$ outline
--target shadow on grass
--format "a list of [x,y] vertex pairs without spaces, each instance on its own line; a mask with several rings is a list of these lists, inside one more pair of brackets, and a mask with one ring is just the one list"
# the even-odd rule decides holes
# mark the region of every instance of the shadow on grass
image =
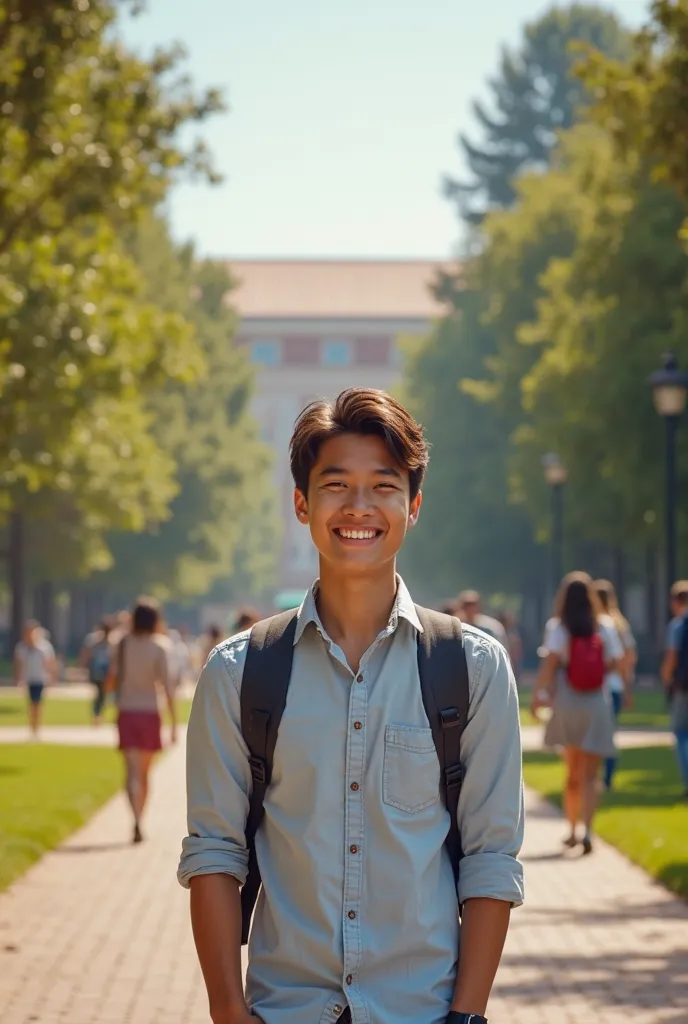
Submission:
[[[682,792],[673,749],[664,747],[627,748],[620,752],[619,767],[619,788],[605,794],[603,798],[603,807],[633,808],[651,807],[658,808],[673,808],[682,801]],[[543,751],[525,752],[523,756],[525,765],[549,765],[559,761],[558,755]],[[561,792],[553,791],[542,794],[557,805],[561,807]]]

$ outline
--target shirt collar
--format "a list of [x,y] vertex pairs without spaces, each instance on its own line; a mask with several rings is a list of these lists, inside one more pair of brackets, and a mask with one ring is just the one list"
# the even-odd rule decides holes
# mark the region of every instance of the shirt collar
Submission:
[[[418,633],[422,633],[423,629],[417,614],[415,606],[408,590],[401,576],[397,574],[397,592],[386,630],[391,634],[396,630],[399,618],[404,618],[411,624]],[[305,596],[297,614],[297,625],[294,638],[294,644],[298,643],[307,625],[313,623],[321,635],[326,636],[326,632],[323,626],[317,610],[316,599],[320,580],[316,580]]]

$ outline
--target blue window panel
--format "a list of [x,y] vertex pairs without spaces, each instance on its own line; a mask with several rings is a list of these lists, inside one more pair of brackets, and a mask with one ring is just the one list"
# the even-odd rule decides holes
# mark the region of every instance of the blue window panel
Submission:
[[353,361],[353,354],[351,341],[345,340],[333,340],[324,340],[322,354],[322,361],[324,365],[334,367],[349,366]]
[[269,366],[278,366],[281,360],[280,346],[278,341],[274,340],[258,340],[251,343],[251,362],[258,365]]

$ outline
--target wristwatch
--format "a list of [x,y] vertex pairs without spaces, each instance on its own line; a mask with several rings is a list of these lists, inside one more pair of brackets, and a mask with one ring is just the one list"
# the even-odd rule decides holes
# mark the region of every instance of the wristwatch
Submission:
[[483,1016],[476,1014],[464,1013],[451,1010],[446,1019],[446,1024],[488,1024],[487,1019]]

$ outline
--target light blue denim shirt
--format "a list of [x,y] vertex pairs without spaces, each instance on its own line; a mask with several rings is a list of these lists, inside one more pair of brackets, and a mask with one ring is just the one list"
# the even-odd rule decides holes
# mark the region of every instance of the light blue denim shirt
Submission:
[[[461,743],[465,775],[458,812],[463,851],[457,896],[452,869],[444,844],[449,816],[440,798],[439,765],[421,695],[416,652],[420,621],[402,580],[388,624],[362,658],[357,676],[349,669],[342,650],[328,638],[317,613],[313,588],[299,611],[291,682],[274,756],[273,775],[256,844],[263,882],[250,938],[246,1001],[265,1024],[312,1024],[336,1021],[348,1003],[354,1024],[444,1024],[455,986],[459,941],[458,901],[487,896],[519,905],[523,897],[523,871],[517,859],[523,832],[522,774],[517,690],[504,648],[475,628],[464,626],[470,685],[470,712]],[[252,783],[247,751],[240,728],[240,691],[249,633],[226,640],[211,655],[201,675],[192,708],[187,743],[188,837],[184,839],[178,880],[186,887],[194,875],[227,872],[243,883],[248,868],[244,832]]]

